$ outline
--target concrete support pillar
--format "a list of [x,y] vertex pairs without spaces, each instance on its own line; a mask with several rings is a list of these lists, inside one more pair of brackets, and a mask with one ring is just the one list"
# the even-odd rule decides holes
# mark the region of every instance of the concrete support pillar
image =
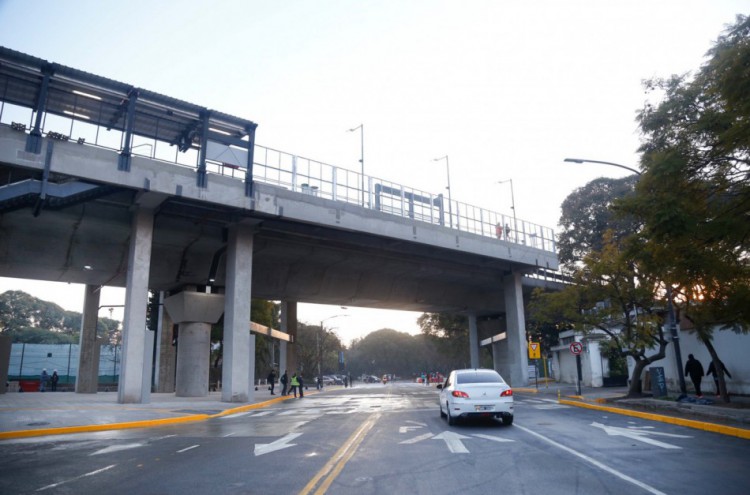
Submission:
[[100,287],[93,285],[85,285],[84,302],[79,343],[79,349],[78,372],[76,378],[75,393],[96,393],[98,389],[99,359],[100,352],[97,334],[98,311],[100,300]]
[[0,334],[0,394],[5,394],[7,390],[5,384],[8,383],[8,374],[12,345],[12,338],[8,335]]
[[225,307],[222,378],[222,402],[246,402],[254,396],[254,387],[250,387],[254,380],[254,369],[249,366],[249,356],[254,356],[254,342],[251,343],[249,327],[250,323],[251,288],[253,244],[253,234],[250,227],[242,225],[236,225],[229,228],[227,250]]
[[479,368],[479,348],[477,324],[477,318],[475,313],[470,313],[468,317],[469,325],[469,334],[470,368]]
[[506,338],[504,342],[507,346],[507,353],[505,359],[505,370],[500,373],[513,387],[526,386],[528,382],[528,351],[526,339],[525,320],[522,287],[522,275],[518,273],[512,273],[503,278],[504,297],[506,313]]
[[118,393],[118,403],[148,403],[150,399],[150,378],[153,338],[146,338],[146,310],[148,302],[148,288],[153,231],[153,210],[140,208],[134,213],[129,251],[123,329],[122,363]]
[[164,300],[164,307],[172,320],[179,324],[179,336],[177,350],[176,377],[176,395],[184,397],[202,397],[208,395],[209,381],[210,351],[210,337],[211,325],[219,321],[223,312],[225,299],[223,295],[195,292],[193,288],[187,289]]
[[175,392],[176,354],[176,347],[173,342],[173,331],[174,323],[166,310],[162,314],[161,323],[159,327],[159,346],[157,351],[158,355],[158,371],[156,387],[156,392],[163,393],[168,393]]
[[283,363],[280,358],[280,375],[287,369],[289,377],[297,370],[297,359],[295,342],[297,341],[297,303],[294,301],[281,301],[281,311],[280,320],[281,330],[291,336],[291,343],[282,342],[282,351],[284,355]]
[[249,337],[249,346],[250,352],[247,358],[249,376],[248,377],[249,388],[248,399],[250,401],[254,400],[255,385],[256,381],[255,372],[255,350],[256,336],[250,332]]
[[209,377],[210,339],[211,323],[197,323],[180,323],[179,344],[176,367],[177,372],[176,389],[176,397],[203,397],[208,395]]

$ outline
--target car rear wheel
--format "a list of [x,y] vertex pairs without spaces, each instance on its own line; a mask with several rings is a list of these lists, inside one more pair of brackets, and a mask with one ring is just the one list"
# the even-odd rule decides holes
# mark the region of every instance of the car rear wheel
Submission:
[[513,424],[513,415],[507,415],[502,417],[502,421],[504,425],[509,426]]
[[447,421],[449,426],[453,426],[456,425],[457,420],[458,419],[451,415],[448,402],[447,404],[446,402],[446,409]]
[[447,415],[443,412],[442,405],[439,405],[440,412],[440,416],[441,418],[445,418],[446,416]]

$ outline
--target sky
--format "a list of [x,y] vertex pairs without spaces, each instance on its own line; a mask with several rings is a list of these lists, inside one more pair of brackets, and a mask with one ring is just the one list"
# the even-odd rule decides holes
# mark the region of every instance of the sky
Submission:
[[[452,199],[509,215],[514,205],[518,218],[557,229],[561,203],[569,193],[600,176],[623,177],[628,171],[603,165],[562,163],[565,157],[585,158],[638,167],[640,139],[635,115],[652,96],[643,91],[642,80],[697,71],[720,32],[750,7],[746,0],[654,0],[480,1],[398,0],[176,1],[128,0],[126,8],[97,0],[36,1],[33,16],[25,0],[0,0],[0,45],[15,50],[257,122],[256,143],[356,171],[360,170],[360,132],[346,131],[363,124],[365,174],[437,194],[447,186],[446,160],[433,160],[448,155]],[[418,334],[417,313],[299,304],[298,319],[312,325],[334,315],[348,314],[325,322],[346,342],[383,327]],[[20,290],[81,312],[84,287],[61,283],[43,283],[0,278],[0,291]],[[103,288],[101,304],[124,304],[123,289]]]

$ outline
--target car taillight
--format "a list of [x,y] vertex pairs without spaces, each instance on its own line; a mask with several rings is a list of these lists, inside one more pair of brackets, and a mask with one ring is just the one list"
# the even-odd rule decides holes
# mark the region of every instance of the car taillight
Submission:
[[512,396],[513,394],[512,389],[508,389],[504,391],[500,394],[501,397],[505,397]]
[[461,398],[469,398],[469,396],[466,392],[455,390],[452,393],[453,398],[454,397]]

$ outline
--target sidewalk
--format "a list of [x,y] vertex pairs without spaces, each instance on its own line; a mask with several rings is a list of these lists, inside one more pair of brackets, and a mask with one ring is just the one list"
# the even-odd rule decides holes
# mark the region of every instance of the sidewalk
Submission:
[[[640,416],[660,420],[651,416],[665,416],[671,419],[691,422],[721,425],[747,431],[739,434],[744,438],[750,438],[750,397],[742,396],[732,396],[729,404],[722,403],[720,398],[704,396],[705,405],[694,402],[678,402],[674,399],[655,399],[648,397],[626,399],[627,387],[596,388],[590,387],[582,387],[580,397],[574,385],[570,384],[551,382],[547,385],[540,381],[538,389],[534,387],[513,388],[519,394],[529,393],[559,399],[564,403],[574,405],[579,404],[597,407],[617,413],[619,411],[644,413]],[[708,430],[720,431],[709,427],[701,427]],[[700,425],[689,425],[701,428]],[[694,395],[689,398],[695,399]]]
[[[207,397],[193,398],[177,397],[172,393],[152,393],[150,404],[118,404],[116,392],[101,392],[94,394],[77,394],[73,392],[46,392],[8,393],[0,395],[0,439],[117,429],[144,427],[203,420],[216,416],[255,409],[269,403],[292,399],[293,396],[282,397],[278,388],[275,395],[271,395],[266,386],[259,386],[252,400],[246,403],[221,402],[221,392],[210,392]],[[305,390],[305,395],[318,393],[315,389]]]

